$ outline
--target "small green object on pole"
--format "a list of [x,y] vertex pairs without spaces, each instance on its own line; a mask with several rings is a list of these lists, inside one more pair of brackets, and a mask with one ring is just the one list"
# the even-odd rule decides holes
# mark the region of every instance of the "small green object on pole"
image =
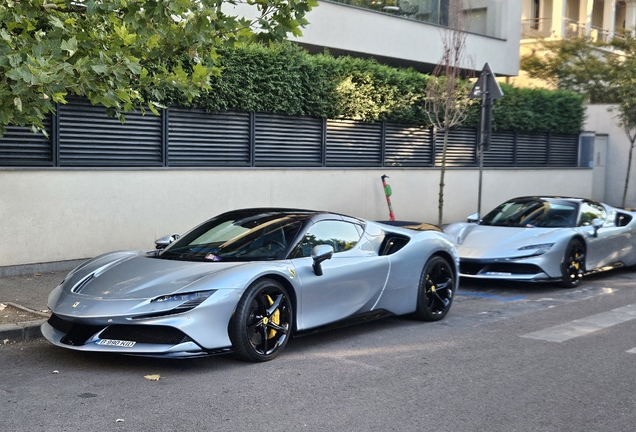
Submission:
[[390,199],[391,194],[392,196],[392,191],[391,186],[387,184],[385,180],[385,179],[389,177],[386,175],[382,175],[381,177],[384,191],[387,202],[387,203],[389,210],[390,221],[395,221],[395,217],[393,211]]
[[392,190],[390,185],[388,184],[387,184],[384,189],[386,197],[387,195],[389,198],[392,194]]

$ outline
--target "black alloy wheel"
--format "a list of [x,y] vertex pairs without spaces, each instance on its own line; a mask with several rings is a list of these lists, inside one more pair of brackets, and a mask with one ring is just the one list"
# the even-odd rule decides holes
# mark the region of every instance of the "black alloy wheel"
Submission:
[[245,291],[238,304],[235,312],[229,323],[229,334],[235,355],[242,360],[257,362],[267,361],[276,357],[283,349],[291,336],[293,311],[289,295],[282,285],[272,279],[262,279],[255,282]]
[[572,239],[567,246],[561,266],[562,279],[560,285],[565,288],[572,288],[579,285],[585,271],[585,248],[582,242],[577,239]]
[[440,256],[434,256],[429,259],[425,265],[421,276],[415,318],[426,321],[437,321],[443,319],[448,312],[451,306],[454,294],[455,284],[455,275],[451,266],[446,259]]

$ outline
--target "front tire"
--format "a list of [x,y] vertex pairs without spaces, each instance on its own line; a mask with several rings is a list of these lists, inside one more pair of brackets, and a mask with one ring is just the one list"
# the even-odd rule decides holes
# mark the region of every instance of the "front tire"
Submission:
[[235,355],[242,360],[256,362],[272,360],[283,350],[291,336],[292,321],[293,313],[291,301],[286,289],[279,283],[270,279],[261,279],[249,286],[239,301],[235,312],[230,321],[228,331]]
[[565,288],[573,288],[579,285],[585,271],[585,247],[581,241],[577,239],[572,239],[567,246],[561,266],[562,279],[560,285]]
[[452,267],[446,259],[440,256],[433,256],[427,262],[424,267],[420,280],[415,318],[425,321],[437,321],[443,319],[446,315],[451,307],[455,286],[455,274]]

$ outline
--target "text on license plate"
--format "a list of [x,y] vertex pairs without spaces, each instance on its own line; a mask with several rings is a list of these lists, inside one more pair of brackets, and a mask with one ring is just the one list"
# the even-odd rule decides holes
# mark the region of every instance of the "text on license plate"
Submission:
[[101,345],[112,346],[130,348],[132,347],[137,343],[134,341],[114,340],[110,339],[99,339],[96,343],[96,344]]

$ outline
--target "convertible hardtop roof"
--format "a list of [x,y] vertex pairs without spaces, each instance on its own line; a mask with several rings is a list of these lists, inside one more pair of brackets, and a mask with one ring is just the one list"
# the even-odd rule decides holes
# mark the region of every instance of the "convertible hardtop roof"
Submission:
[[277,207],[261,207],[259,208],[248,208],[233,210],[224,213],[218,216],[228,215],[236,213],[245,216],[249,216],[263,214],[291,214],[301,216],[306,216],[307,219],[319,215],[333,215],[348,219],[354,219],[359,221],[363,221],[363,219],[330,211],[291,208]]
[[548,200],[564,200],[582,202],[587,202],[585,201],[593,202],[593,200],[578,197],[560,196],[545,196],[523,196],[514,198],[508,201],[519,200],[529,200],[533,199]]

